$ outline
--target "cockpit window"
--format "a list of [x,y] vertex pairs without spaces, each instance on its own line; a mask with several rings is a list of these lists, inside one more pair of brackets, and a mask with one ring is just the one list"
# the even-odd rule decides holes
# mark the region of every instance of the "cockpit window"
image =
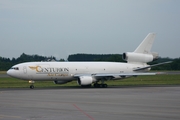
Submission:
[[13,67],[10,69],[19,70],[19,68],[17,67]]

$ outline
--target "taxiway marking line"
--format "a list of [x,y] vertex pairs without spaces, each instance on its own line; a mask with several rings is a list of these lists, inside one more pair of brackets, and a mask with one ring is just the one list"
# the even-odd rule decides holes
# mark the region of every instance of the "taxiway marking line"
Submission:
[[94,120],[94,118],[92,117],[80,108],[75,104],[72,105],[78,110],[89,118],[89,119]]

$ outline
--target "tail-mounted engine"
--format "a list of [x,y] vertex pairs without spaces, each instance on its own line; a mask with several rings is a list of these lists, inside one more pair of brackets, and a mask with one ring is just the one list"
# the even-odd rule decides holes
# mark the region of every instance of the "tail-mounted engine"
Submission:
[[128,62],[145,63],[152,62],[154,60],[158,59],[158,54],[156,53],[146,54],[140,53],[126,52],[125,54],[124,52],[122,56],[123,60],[124,60]]

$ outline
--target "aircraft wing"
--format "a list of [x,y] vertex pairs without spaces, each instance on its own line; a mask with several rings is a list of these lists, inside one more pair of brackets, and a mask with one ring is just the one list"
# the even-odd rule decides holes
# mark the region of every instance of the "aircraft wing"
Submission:
[[74,77],[78,78],[76,77],[87,76],[91,76],[97,78],[95,79],[100,79],[104,78],[105,79],[109,79],[116,78],[118,76],[123,78],[124,77],[136,76],[149,75],[156,75],[156,73],[146,73],[135,72],[131,73],[101,73],[87,74],[78,74],[74,75]]
[[156,73],[125,73],[113,74],[115,73],[111,74],[109,74],[101,73],[103,74],[99,73],[94,75],[95,77],[106,76],[134,76],[147,75],[156,75]]

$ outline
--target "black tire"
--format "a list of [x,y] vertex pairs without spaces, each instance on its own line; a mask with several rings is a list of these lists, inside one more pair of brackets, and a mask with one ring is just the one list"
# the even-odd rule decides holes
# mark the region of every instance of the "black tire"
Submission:
[[107,84],[94,84],[94,87],[97,88],[107,88]]
[[99,84],[99,88],[103,88],[103,84]]
[[90,88],[91,87],[91,83],[90,85],[81,85],[81,87],[86,88]]
[[94,84],[94,87],[97,88],[98,88],[98,84]]
[[103,84],[103,88],[107,88],[107,84]]
[[30,89],[34,89],[34,85],[30,85]]

